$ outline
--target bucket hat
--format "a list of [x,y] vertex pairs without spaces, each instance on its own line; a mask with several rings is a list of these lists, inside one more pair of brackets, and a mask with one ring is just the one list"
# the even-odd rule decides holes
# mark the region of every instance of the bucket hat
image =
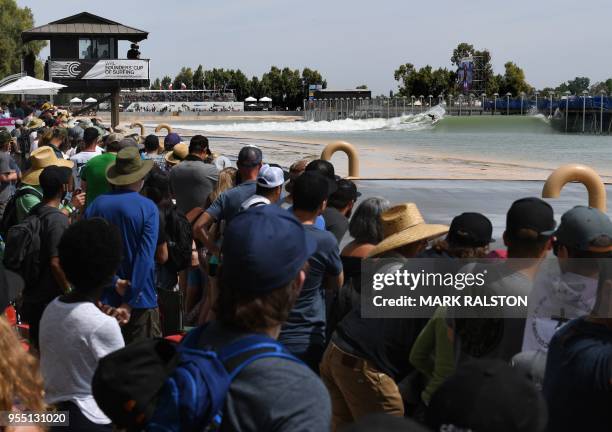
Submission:
[[132,184],[142,179],[154,167],[154,161],[142,159],[138,150],[136,147],[128,147],[119,151],[115,162],[108,167],[106,173],[106,178],[108,182],[114,185],[122,186]]

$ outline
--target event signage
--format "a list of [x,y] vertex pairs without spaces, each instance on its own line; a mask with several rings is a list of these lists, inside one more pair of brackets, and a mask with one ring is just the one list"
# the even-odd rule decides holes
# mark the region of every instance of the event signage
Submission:
[[149,61],[137,59],[133,60],[119,59],[103,59],[101,60],[52,60],[49,65],[50,75],[53,79],[113,80],[149,80]]

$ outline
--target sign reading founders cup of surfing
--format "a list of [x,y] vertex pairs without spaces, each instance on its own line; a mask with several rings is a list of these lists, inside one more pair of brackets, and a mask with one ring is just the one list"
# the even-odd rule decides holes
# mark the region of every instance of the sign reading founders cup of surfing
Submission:
[[102,59],[98,60],[78,60],[62,61],[54,60],[50,61],[50,77],[58,79],[81,79],[104,80],[124,80],[128,79],[145,80],[149,78],[149,64],[148,60],[133,59],[132,60],[120,59]]

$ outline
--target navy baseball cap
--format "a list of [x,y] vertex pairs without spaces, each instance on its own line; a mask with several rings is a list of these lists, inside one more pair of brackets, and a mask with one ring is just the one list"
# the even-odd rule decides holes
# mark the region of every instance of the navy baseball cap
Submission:
[[244,292],[255,294],[264,294],[283,287],[293,280],[316,249],[316,240],[309,236],[302,225],[291,212],[274,205],[254,207],[235,216],[225,230],[223,245],[223,269],[222,276],[225,286],[231,286]]
[[174,132],[169,132],[164,139],[164,147],[166,151],[171,151],[174,146],[182,141],[182,140],[179,134]]

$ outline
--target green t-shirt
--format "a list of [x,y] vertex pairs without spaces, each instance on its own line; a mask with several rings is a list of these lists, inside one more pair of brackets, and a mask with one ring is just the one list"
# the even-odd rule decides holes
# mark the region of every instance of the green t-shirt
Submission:
[[81,179],[87,183],[86,198],[86,207],[100,195],[111,191],[110,185],[106,179],[106,171],[108,166],[115,162],[116,158],[116,154],[112,153],[104,153],[104,154],[96,156],[89,160],[83,168],[81,172]]

